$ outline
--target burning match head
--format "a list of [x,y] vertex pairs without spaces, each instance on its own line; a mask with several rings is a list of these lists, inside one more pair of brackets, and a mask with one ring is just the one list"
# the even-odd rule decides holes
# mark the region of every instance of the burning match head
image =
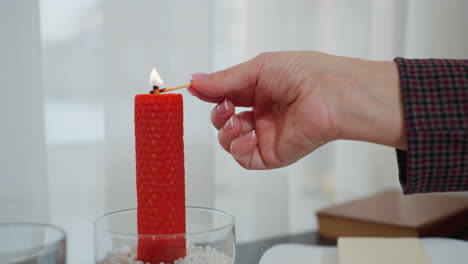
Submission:
[[153,94],[160,94],[160,91],[159,86],[153,86],[153,90],[152,90],[148,93]]

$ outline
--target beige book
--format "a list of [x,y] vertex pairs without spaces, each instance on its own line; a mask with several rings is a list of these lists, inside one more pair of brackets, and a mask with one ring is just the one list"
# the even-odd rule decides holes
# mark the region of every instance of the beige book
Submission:
[[418,238],[388,238],[354,237],[343,237],[338,239],[339,263],[342,264],[404,264],[428,264],[432,263],[429,257]]

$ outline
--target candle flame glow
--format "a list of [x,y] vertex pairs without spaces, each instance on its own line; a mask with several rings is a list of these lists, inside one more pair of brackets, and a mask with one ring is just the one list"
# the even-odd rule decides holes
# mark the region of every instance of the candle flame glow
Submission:
[[153,88],[151,87],[156,86],[161,87],[164,83],[160,76],[155,67],[154,66],[151,72],[149,83],[150,88]]

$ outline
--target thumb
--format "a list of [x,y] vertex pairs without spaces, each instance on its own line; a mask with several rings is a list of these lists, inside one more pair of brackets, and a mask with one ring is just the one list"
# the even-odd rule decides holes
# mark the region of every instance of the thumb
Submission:
[[205,101],[219,101],[220,98],[227,98],[233,102],[237,106],[251,106],[257,77],[257,68],[253,60],[250,60],[245,62],[224,70],[218,71],[210,74],[202,73],[198,73],[192,74],[192,79],[190,83],[190,86],[192,94]]

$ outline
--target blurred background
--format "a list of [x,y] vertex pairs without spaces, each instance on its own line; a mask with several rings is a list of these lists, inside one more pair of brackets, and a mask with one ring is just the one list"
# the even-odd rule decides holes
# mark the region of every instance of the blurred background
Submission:
[[[146,93],[151,68],[155,65],[168,86],[186,83],[191,73],[219,70],[241,62],[265,51],[290,50],[315,50],[341,55],[376,60],[390,60],[397,56],[408,57],[468,58],[468,2],[461,0],[372,1],[368,0],[236,0],[165,1],[161,0],[128,1],[118,0],[0,0],[0,78],[1,84],[0,107],[0,221],[35,221],[48,222],[64,227],[68,234],[68,264],[92,263],[93,246],[92,227],[94,219],[107,212],[136,207],[133,110],[133,98],[136,93]],[[236,216],[238,243],[316,229],[315,211],[322,206],[374,192],[389,187],[399,188],[394,149],[360,142],[338,141],[327,145],[290,167],[268,171],[246,171],[239,166],[218,146],[216,134],[209,121],[209,111],[214,106],[200,102],[183,91],[185,103],[185,137],[187,204],[212,207],[231,212]]]

